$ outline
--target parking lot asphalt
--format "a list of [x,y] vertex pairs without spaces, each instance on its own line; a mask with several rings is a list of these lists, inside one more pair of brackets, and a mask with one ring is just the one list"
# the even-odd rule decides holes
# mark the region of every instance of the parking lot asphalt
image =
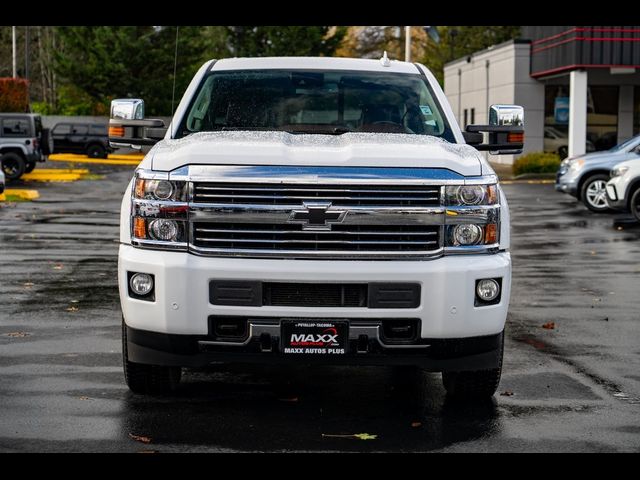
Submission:
[[[116,276],[120,201],[134,167],[89,165],[95,180],[38,184],[40,198],[32,202],[0,203],[0,452],[49,451],[163,452],[296,451],[415,451],[514,452],[640,451],[640,367],[638,282],[640,274],[640,226],[624,214],[593,214],[548,184],[510,184],[504,186],[512,210],[513,289],[507,328],[504,375],[496,396],[489,402],[459,405],[446,399],[438,374],[382,367],[267,368],[238,366],[186,372],[179,391],[168,397],[141,397],[128,392],[121,369],[120,315]],[[365,441],[355,435],[363,432],[376,437]]]

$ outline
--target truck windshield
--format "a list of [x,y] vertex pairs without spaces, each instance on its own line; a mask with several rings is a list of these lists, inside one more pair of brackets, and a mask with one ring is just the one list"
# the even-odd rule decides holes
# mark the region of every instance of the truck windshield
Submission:
[[284,70],[243,70],[211,72],[201,84],[182,121],[178,137],[198,132],[237,130],[285,131],[293,133],[340,134],[348,132],[369,132],[432,135],[455,143],[454,137],[437,100],[425,78],[418,74],[408,74],[348,71]]

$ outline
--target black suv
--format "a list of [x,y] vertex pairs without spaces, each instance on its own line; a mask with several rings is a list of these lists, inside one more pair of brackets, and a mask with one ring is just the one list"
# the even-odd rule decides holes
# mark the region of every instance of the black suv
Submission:
[[49,154],[52,153],[53,143],[48,129],[43,129],[41,116],[37,114],[15,113],[0,113],[0,163],[7,180],[17,180],[25,173],[29,173],[35,168],[36,162],[44,162]]
[[57,123],[52,130],[52,135],[54,142],[54,153],[83,153],[92,158],[106,158],[108,153],[112,151],[108,142],[108,133],[106,124],[92,123]]

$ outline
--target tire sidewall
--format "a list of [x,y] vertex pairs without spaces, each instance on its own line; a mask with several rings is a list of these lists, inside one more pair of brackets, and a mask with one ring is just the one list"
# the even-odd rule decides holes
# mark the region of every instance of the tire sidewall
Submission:
[[98,144],[92,144],[87,147],[86,152],[87,156],[90,158],[105,158],[106,156],[106,151],[104,147]]
[[[26,165],[24,158],[17,154],[12,152],[1,155],[0,157],[0,161],[2,164],[2,169],[4,173],[7,180],[17,180],[25,173]],[[15,165],[14,171],[12,173],[8,173],[5,169],[5,163],[14,163]]]
[[[631,197],[630,204],[629,203],[630,209],[630,210],[636,221],[640,222],[640,188],[637,188]],[[635,205],[638,205],[638,208],[635,207]]]
[[591,184],[597,181],[603,181],[606,183],[609,179],[608,175],[602,174],[596,174],[588,177],[584,182],[581,189],[581,195],[582,203],[591,211],[597,213],[602,213],[610,211],[610,207],[608,205],[605,207],[598,207],[591,205],[587,199],[587,190]]

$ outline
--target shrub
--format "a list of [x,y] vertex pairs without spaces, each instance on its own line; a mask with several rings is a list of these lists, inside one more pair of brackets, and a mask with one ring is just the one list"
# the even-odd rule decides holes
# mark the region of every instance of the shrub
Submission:
[[512,166],[512,171],[515,177],[516,176],[526,173],[555,173],[558,169],[561,161],[559,155],[554,153],[534,152],[523,155],[516,160]]
[[16,78],[0,78],[0,112],[28,112],[28,82],[26,79]]

